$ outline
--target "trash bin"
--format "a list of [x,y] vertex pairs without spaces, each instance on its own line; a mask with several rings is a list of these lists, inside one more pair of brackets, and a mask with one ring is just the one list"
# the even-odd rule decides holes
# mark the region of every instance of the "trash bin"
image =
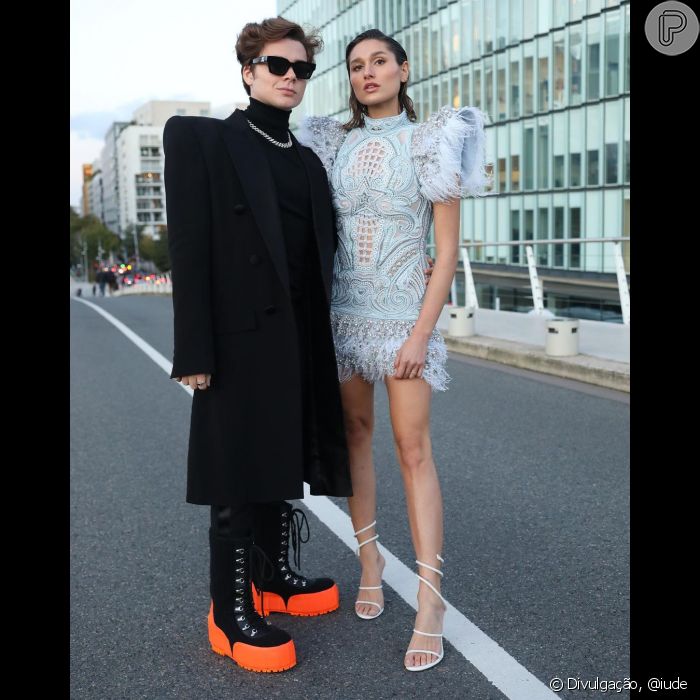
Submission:
[[558,318],[554,318],[547,321],[546,326],[547,330],[546,334],[545,353],[550,356],[570,356],[578,354],[579,338],[579,319]]
[[472,307],[451,307],[449,313],[448,334],[451,336],[471,336],[475,334],[474,323],[474,313],[475,309]]

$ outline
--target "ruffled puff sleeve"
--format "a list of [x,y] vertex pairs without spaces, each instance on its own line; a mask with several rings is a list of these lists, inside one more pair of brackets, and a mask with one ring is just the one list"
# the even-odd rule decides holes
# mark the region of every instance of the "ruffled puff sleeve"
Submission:
[[456,108],[444,106],[415,128],[412,137],[412,152],[421,191],[430,202],[444,202],[460,198],[484,195],[491,183],[491,179],[486,171],[484,126],[486,115],[478,109],[470,107]]
[[342,126],[341,122],[331,117],[313,116],[303,117],[295,138],[302,144],[310,148],[316,153],[330,177],[332,167],[340,147],[348,133]]

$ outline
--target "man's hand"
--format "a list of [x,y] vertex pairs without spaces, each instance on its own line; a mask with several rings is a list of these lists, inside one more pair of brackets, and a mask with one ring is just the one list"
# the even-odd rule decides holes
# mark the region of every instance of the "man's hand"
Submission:
[[428,285],[434,268],[434,259],[427,254],[426,253],[426,257],[428,266],[424,271],[425,276],[426,286]]
[[196,375],[192,375],[174,378],[175,380],[180,382],[194,390],[198,389],[201,390],[205,390],[211,383],[211,374],[198,374]]

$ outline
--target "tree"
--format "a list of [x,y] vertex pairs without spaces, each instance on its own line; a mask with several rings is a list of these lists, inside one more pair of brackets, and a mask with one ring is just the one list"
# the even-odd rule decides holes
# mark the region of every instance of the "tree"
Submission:
[[155,241],[155,248],[153,261],[161,272],[169,271],[171,268],[171,263],[169,255],[167,226],[162,226],[160,232],[160,237],[158,241]]
[[127,258],[131,258],[136,257],[136,247],[134,241],[134,234],[136,234],[136,239],[138,243],[139,253],[139,257],[144,257],[141,250],[142,246],[142,241],[144,234],[145,225],[141,224],[136,224],[130,223],[124,230],[123,246],[124,246],[126,252]]
[[82,262],[82,253],[83,245],[87,246],[88,269],[92,271],[92,262],[97,259],[100,245],[102,249],[102,258],[111,251],[119,252],[122,244],[120,238],[106,227],[95,215],[80,217],[71,206],[70,211],[70,262],[72,266]]

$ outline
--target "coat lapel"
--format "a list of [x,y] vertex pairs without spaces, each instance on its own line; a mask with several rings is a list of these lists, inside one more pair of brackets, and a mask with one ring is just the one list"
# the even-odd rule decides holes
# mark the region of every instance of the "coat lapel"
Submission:
[[263,238],[271,259],[286,292],[290,296],[289,272],[275,185],[266,156],[247,124],[241,110],[237,110],[224,121],[225,126],[222,130],[223,138],[260,232]]
[[313,227],[318,249],[324,287],[328,303],[330,304],[334,249],[335,228],[330,191],[325,170],[313,157],[311,150],[300,146],[294,135],[293,140],[306,170],[311,192]]

